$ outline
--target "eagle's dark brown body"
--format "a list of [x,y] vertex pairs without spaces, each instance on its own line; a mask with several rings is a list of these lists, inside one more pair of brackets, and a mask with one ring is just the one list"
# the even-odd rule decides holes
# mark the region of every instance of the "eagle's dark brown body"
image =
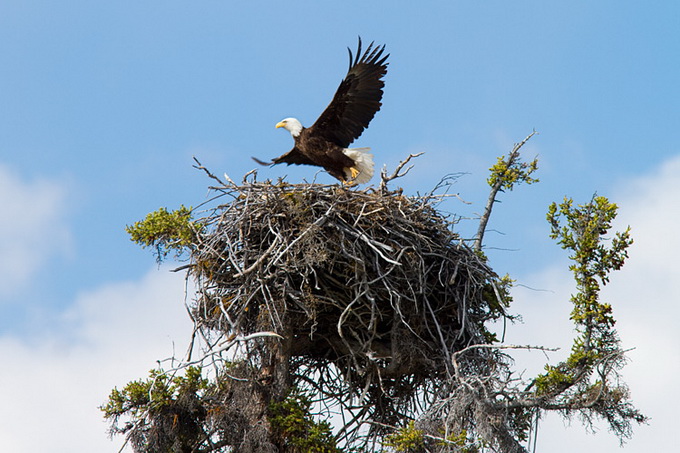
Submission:
[[343,153],[344,147],[332,141],[326,139],[314,133],[314,128],[303,128],[299,136],[294,137],[295,143],[295,147],[289,152],[280,157],[273,160],[274,163],[301,164],[320,166],[324,168],[330,174],[343,182],[346,178],[344,169],[354,166],[354,160]]
[[356,58],[349,50],[350,64],[348,72],[338,88],[331,102],[314,124],[308,128],[304,128],[299,121],[293,118],[288,118],[278,123],[276,127],[283,127],[290,131],[296,143],[292,150],[268,163],[255,159],[259,163],[265,165],[274,165],[279,163],[320,166],[342,182],[367,182],[373,174],[373,162],[367,148],[348,148],[351,143],[360,136],[381,106],[384,83],[382,78],[387,72],[387,55],[383,56],[384,47],[374,47],[372,42],[362,55],[361,51],[360,38]]

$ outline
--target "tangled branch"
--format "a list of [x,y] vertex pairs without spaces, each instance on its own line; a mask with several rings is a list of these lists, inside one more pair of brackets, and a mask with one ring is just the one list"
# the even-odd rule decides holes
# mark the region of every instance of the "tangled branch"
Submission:
[[[386,182],[400,175],[399,170],[384,179],[380,190],[348,190],[334,185],[296,184],[249,181],[215,188],[225,201],[195,221],[203,229],[191,254],[191,273],[198,280],[199,294],[192,312],[198,330],[210,345],[238,343],[224,339],[248,337],[258,332],[275,332],[285,339],[259,338],[241,345],[240,355],[260,367],[290,361],[288,366],[267,371],[285,384],[309,389],[339,407],[354,411],[359,406],[367,408],[352,427],[345,427],[346,436],[357,435],[364,420],[393,425],[434,399],[454,372],[451,354],[470,345],[487,343],[491,337],[484,322],[504,316],[504,305],[497,275],[452,231],[456,223],[443,217],[431,206],[438,198],[431,193],[427,198],[409,197],[385,189]],[[483,367],[487,351],[478,350],[476,367]],[[274,358],[263,345],[276,345],[278,355]],[[224,347],[212,347],[211,359],[225,351]]]

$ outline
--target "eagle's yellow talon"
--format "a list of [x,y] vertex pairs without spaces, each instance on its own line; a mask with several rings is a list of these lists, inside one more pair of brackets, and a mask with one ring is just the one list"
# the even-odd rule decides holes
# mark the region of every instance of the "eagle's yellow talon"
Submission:
[[350,167],[350,171],[352,176],[352,180],[356,179],[360,172],[354,167]]

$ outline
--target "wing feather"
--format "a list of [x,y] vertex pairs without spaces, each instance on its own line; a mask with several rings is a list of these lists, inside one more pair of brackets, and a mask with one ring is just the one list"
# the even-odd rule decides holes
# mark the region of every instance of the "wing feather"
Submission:
[[381,107],[384,83],[382,77],[386,74],[389,54],[383,56],[385,46],[375,46],[371,43],[363,54],[360,37],[356,57],[349,48],[349,67],[348,72],[338,88],[331,102],[311,128],[310,133],[321,136],[334,143],[344,148],[348,147],[353,141],[359,137]]

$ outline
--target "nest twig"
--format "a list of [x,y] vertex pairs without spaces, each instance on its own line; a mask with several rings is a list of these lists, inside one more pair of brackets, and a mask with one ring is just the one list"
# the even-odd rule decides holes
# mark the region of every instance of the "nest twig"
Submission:
[[[488,343],[484,322],[504,315],[495,286],[498,276],[454,233],[455,220],[445,218],[432,206],[440,199],[432,193],[424,197],[407,197],[382,185],[379,190],[350,190],[334,185],[258,182],[253,174],[239,185],[230,180],[215,189],[223,202],[196,221],[203,226],[196,248],[192,252],[192,273],[198,281],[199,295],[192,312],[198,330],[217,352],[235,343],[243,345],[242,356],[275,375],[283,387],[292,385],[313,390],[327,402],[361,414],[345,430],[347,436],[356,435],[358,426],[366,419],[376,423],[372,426],[393,425],[441,392],[454,374],[452,354],[471,345]],[[484,367],[487,349],[479,349],[479,360],[467,360],[471,367]],[[282,336],[284,340],[274,339],[272,333]]]

